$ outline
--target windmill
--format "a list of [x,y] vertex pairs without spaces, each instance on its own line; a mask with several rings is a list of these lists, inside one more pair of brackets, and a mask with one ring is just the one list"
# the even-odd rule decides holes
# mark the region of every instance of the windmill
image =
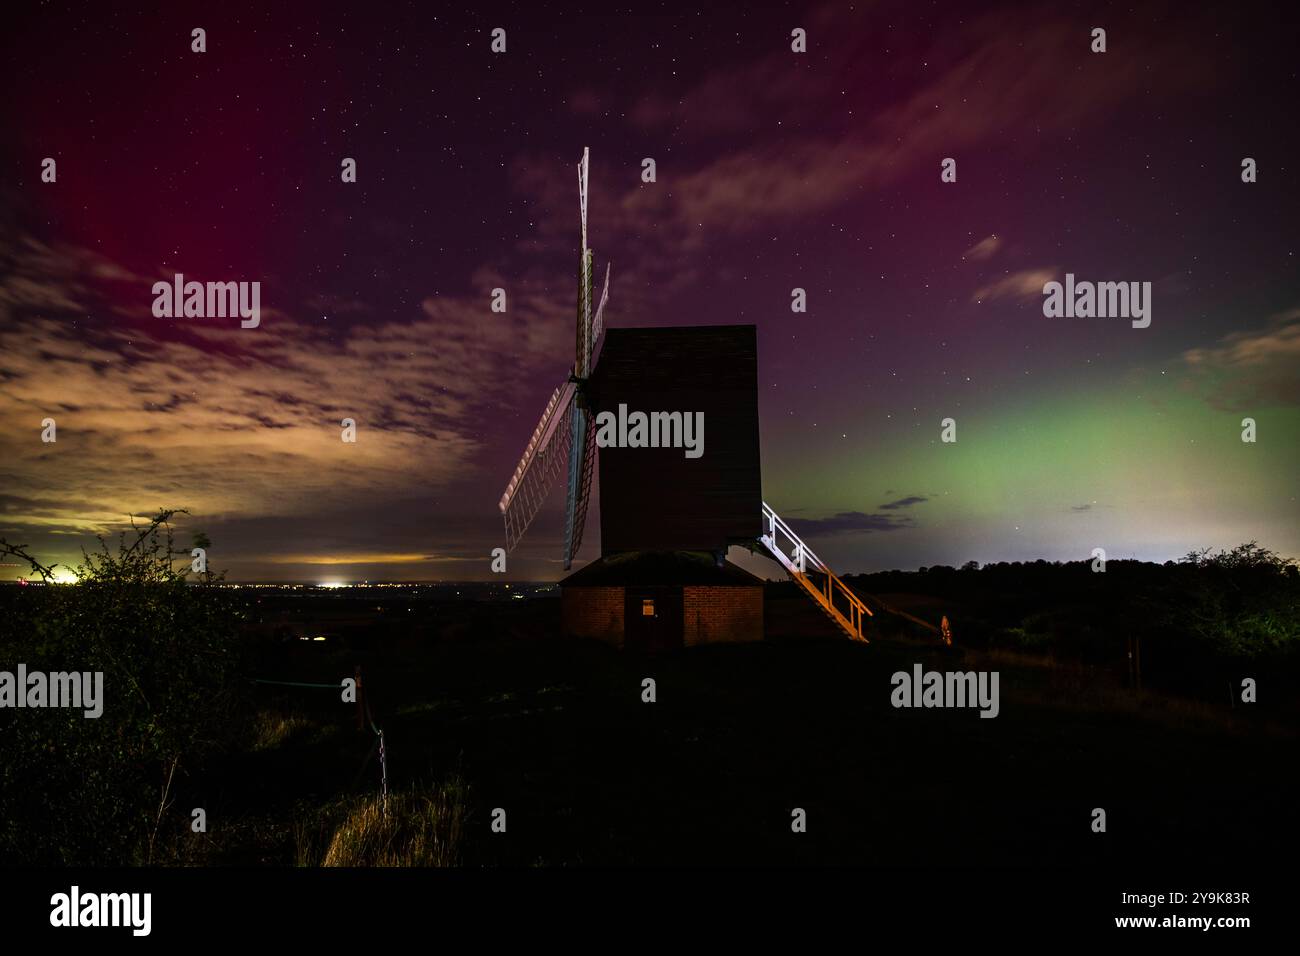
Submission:
[[685,458],[678,447],[660,444],[601,447],[601,557],[561,582],[565,632],[635,644],[682,645],[762,636],[764,593],[761,580],[725,559],[730,547],[739,546],[771,555],[827,617],[849,637],[865,642],[864,622],[873,612],[762,499],[757,386],[757,328],[752,325],[668,326],[603,329],[603,317],[609,289],[608,265],[599,302],[593,314],[593,254],[587,244],[589,149],[578,165],[580,248],[574,363],[567,379],[554,390],[498,505],[505,523],[507,550],[513,550],[540,510],[558,474],[566,471],[563,565],[569,571],[582,543],[597,455],[596,416],[629,409],[671,417],[662,408],[682,408],[708,422],[707,454]]
[[513,550],[541,508],[558,473],[567,461],[567,483],[564,537],[563,566],[568,571],[582,543],[596,450],[594,419],[584,390],[593,366],[596,348],[600,341],[609,285],[608,265],[598,308],[592,316],[592,279],[594,254],[587,246],[588,175],[589,149],[584,149],[578,172],[581,241],[574,366],[567,379],[554,391],[498,505],[504,518],[508,551]]

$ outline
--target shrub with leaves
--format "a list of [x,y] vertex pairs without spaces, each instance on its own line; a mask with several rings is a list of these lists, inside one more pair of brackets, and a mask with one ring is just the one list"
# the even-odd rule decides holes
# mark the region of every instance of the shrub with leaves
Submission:
[[1294,653],[1300,645],[1300,572],[1294,560],[1284,558],[1252,541],[1237,547],[1215,553],[1207,549],[1191,552],[1181,560],[1182,580],[1176,593],[1164,595],[1168,623],[1220,653],[1247,658],[1276,653]]
[[237,611],[213,574],[192,575],[188,552],[175,552],[170,521],[176,511],[164,511],[121,535],[113,548],[101,537],[98,552],[84,552],[75,584],[50,585],[53,569],[42,566],[23,549],[0,541],[4,553],[25,558],[47,586],[6,588],[0,622],[0,669],[14,671],[20,662],[31,672],[103,672],[103,714],[89,719],[79,709],[49,708],[4,711],[0,720],[0,863],[123,864],[151,862],[154,839],[183,777],[242,736],[247,687]]

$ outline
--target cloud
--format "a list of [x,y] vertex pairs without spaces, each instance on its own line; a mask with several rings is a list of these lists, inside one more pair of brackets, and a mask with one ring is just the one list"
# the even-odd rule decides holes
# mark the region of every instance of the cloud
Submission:
[[[870,513],[858,511],[846,511],[822,518],[793,518],[789,520],[790,526],[801,535],[820,536],[849,533],[885,532],[915,527],[914,519],[909,515]],[[928,497],[911,495],[880,505],[880,511],[899,511],[927,501]]]
[[901,498],[891,502],[883,504],[879,507],[883,510],[895,510],[903,508],[908,508],[916,504],[927,502],[927,497],[913,495]]
[[1002,241],[998,236],[991,235],[979,241],[963,254],[963,258],[979,261],[989,259],[1002,247]]
[[1042,295],[1044,285],[1055,279],[1060,269],[1055,267],[1024,270],[1014,272],[980,288],[973,294],[972,301],[981,302],[986,300],[1009,299],[1024,301]]
[[277,555],[266,560],[274,564],[333,565],[368,565],[424,563],[461,561],[465,558],[430,555],[421,552],[411,553],[381,553],[362,552],[341,554],[295,554]]
[[[726,152],[693,169],[672,172],[671,186],[627,192],[621,203],[624,215],[676,242],[716,230],[750,230],[824,210],[932,166],[937,171],[938,157],[959,155],[962,149],[1003,142],[1007,130],[1033,128],[1039,142],[1070,134],[1131,101],[1133,88],[1143,88],[1155,99],[1169,99],[1213,81],[1193,64],[1206,41],[1194,16],[1177,31],[1151,33],[1140,38],[1143,57],[1109,60],[1103,69],[1092,68],[1081,40],[1091,25],[1051,10],[1018,12],[1015,29],[1008,29],[1006,9],[964,19],[935,34],[911,58],[928,66],[921,81],[902,87],[881,87],[870,37],[890,29],[891,4],[880,4],[854,12],[828,3],[809,13],[809,34],[818,45],[818,67],[811,69],[779,42],[763,57],[719,69],[691,88],[657,91],[640,98],[628,112],[630,122],[642,132],[671,133],[675,141],[700,144],[744,141],[747,147]],[[809,103],[836,104],[831,114],[842,119],[809,129],[806,120]],[[1061,82],[1071,65],[1087,71],[1086,82]]]
[[913,521],[909,518],[892,515],[870,514],[858,511],[849,511],[818,519],[792,519],[788,522],[797,533],[807,536],[820,536],[845,533],[861,533],[893,531],[912,526]]
[[[126,298],[150,302],[148,279],[135,278],[91,253],[23,237],[0,244],[0,482],[0,517],[9,529],[40,535],[107,532],[121,526],[125,515],[185,506],[203,523],[317,515],[322,507],[344,510],[420,493],[427,496],[470,478],[488,433],[502,433],[517,416],[520,448],[534,422],[532,379],[561,380],[571,353],[572,307],[552,294],[545,275],[524,273],[507,282],[486,267],[470,277],[471,293],[428,296],[409,316],[374,319],[364,302],[309,300],[309,309],[332,308],[353,318],[328,328],[295,318],[292,305],[264,313],[262,327],[250,331],[221,319],[159,320],[108,304],[101,284],[135,281]],[[500,316],[487,309],[487,289],[509,284],[510,311]],[[41,421],[50,416],[56,420],[57,442],[41,441]],[[357,421],[357,443],[342,442],[341,419]],[[301,544],[288,540],[257,559],[270,562],[277,551],[301,552]]]
[[1294,406],[1300,403],[1300,307],[1272,315],[1263,329],[1229,333],[1215,347],[1187,349],[1182,356],[1192,386],[1200,389],[1210,406],[1232,412],[1247,411],[1270,405]]

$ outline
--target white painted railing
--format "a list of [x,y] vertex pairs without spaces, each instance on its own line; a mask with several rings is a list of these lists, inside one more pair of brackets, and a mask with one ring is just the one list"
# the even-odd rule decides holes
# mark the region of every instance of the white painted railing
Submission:
[[[811,597],[819,603],[854,640],[866,641],[862,631],[863,615],[873,616],[865,604],[793,531],[764,501],[763,510],[764,531],[761,541]],[[809,577],[809,570],[824,575],[824,583],[820,585]]]

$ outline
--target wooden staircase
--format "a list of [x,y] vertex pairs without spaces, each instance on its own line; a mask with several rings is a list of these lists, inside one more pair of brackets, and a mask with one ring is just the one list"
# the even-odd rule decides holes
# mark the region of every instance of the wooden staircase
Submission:
[[823,613],[852,639],[866,643],[867,639],[863,633],[863,615],[872,616],[872,612],[861,599],[822,562],[773,510],[764,501],[763,506],[764,532],[760,540],[768,550],[785,568],[790,576],[817,605]]

